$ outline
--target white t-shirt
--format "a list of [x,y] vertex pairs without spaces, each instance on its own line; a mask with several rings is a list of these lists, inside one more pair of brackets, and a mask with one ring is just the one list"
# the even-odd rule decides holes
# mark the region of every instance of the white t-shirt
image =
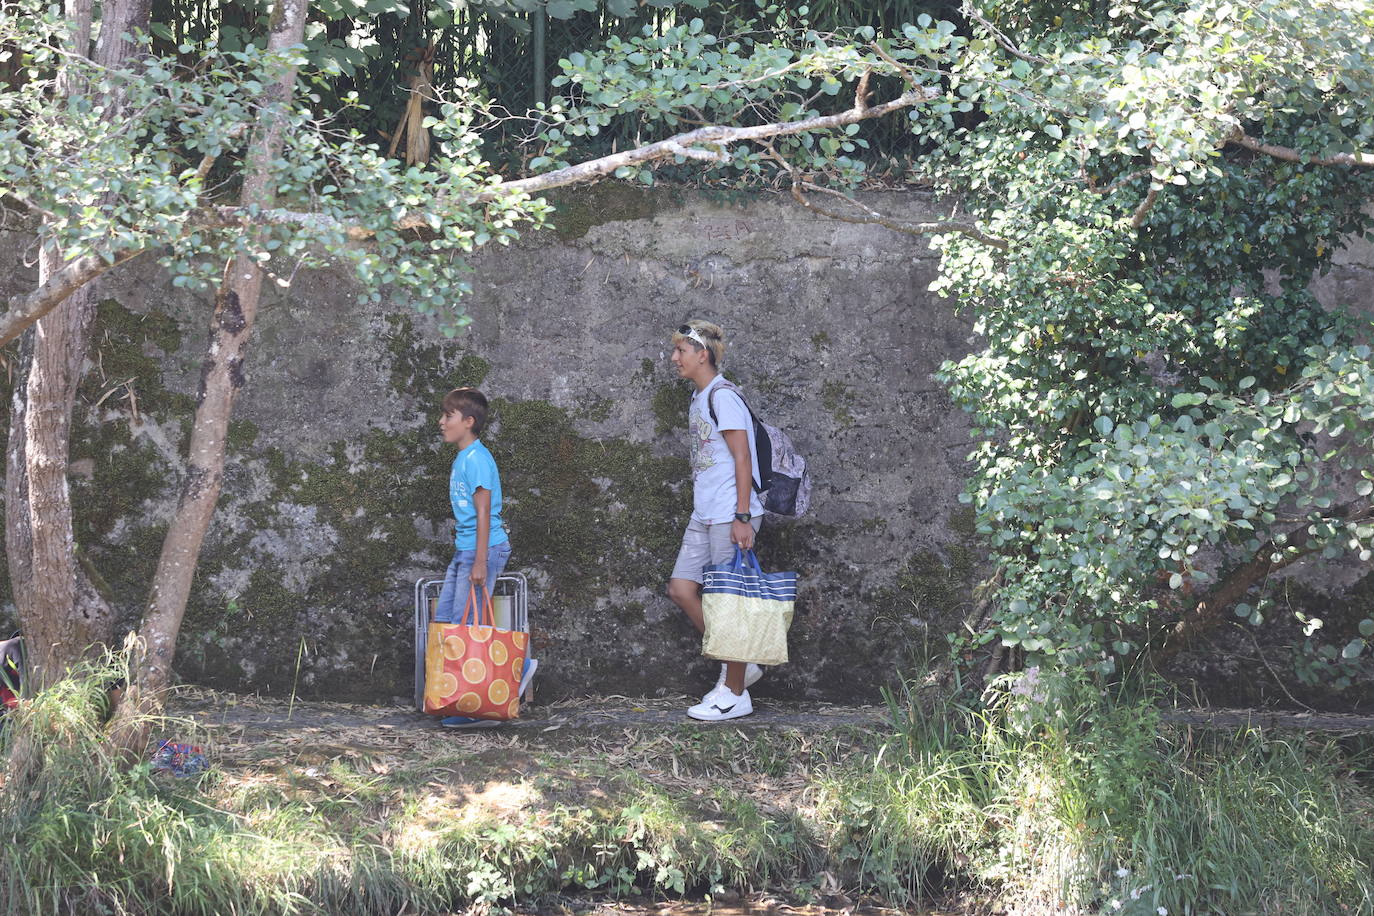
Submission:
[[[757,480],[759,475],[752,422],[743,400],[736,392],[727,388],[715,395],[713,403],[719,426],[712,425],[708,403],[711,392],[725,380],[718,374],[704,389],[692,395],[688,418],[694,505],[693,520],[709,524],[732,522],[738,509],[733,459],[720,430],[747,430],[753,478]],[[757,518],[763,514],[763,506],[750,484],[749,513]]]

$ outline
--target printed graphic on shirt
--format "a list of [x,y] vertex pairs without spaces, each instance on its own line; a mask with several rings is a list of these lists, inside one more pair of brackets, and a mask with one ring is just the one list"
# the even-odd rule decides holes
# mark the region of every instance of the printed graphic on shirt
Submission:
[[709,443],[714,431],[710,421],[698,411],[691,411],[689,420],[692,432],[690,443],[690,456],[692,476],[694,481],[705,471],[710,469],[714,463],[714,458],[709,447]]
[[455,521],[455,547],[459,550],[476,549],[477,512],[475,500],[476,490],[485,489],[491,493],[490,513],[489,546],[495,546],[509,539],[501,517],[502,505],[502,493],[498,470],[490,453],[479,439],[456,455],[451,471],[449,493]]
[[[734,459],[722,434],[709,418],[710,393],[720,384],[716,381],[694,396],[689,411],[688,425],[689,447],[693,486],[693,519],[710,524],[728,523],[738,511]],[[746,431],[753,473],[757,477],[757,464],[748,412],[739,396],[733,392],[722,392],[714,401],[720,429]],[[761,515],[764,509],[751,488],[749,503],[751,515]]]

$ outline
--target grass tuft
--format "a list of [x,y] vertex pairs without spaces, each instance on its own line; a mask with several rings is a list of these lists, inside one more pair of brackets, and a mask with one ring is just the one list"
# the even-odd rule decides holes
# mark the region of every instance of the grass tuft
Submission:
[[[24,702],[0,731],[0,896],[13,914],[213,914],[438,912],[533,903],[550,894],[675,897],[734,891],[781,891],[813,901],[862,891],[893,905],[928,903],[958,890],[1017,912],[1374,914],[1374,802],[1368,746],[1246,731],[1218,735],[1168,727],[1148,698],[1103,695],[1086,685],[1040,675],[1005,681],[977,700],[920,699],[914,686],[892,699],[890,736],[857,729],[817,732],[658,727],[611,736],[563,735],[559,739],[388,733],[382,744],[329,746],[339,735],[289,736],[192,780],[153,776],[147,763],[124,767],[105,750],[106,685],[122,674],[113,663],[94,667]],[[159,721],[153,731],[187,735],[188,722]]]
[[1109,697],[1087,685],[1035,675],[1029,688],[1021,678],[1004,681],[975,705],[920,702],[913,686],[892,702],[897,734],[859,772],[837,773],[824,785],[818,817],[846,843],[837,852],[849,883],[874,889],[889,900],[918,899],[951,887],[975,888],[1010,909],[1146,914],[1232,913],[1283,914],[1374,913],[1374,785],[1359,778],[1360,765],[1332,741],[1243,730],[1232,734],[1200,733],[1164,724],[1150,698]]

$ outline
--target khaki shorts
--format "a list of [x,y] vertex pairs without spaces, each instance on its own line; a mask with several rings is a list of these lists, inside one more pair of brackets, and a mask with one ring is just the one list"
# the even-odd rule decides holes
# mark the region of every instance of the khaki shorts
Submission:
[[[689,580],[699,583],[703,582],[703,572],[707,566],[725,563],[733,558],[735,546],[731,540],[731,522],[708,524],[693,519],[686,528],[679,553],[672,574],[672,578]],[[750,521],[756,535],[761,525],[762,518],[756,517]]]

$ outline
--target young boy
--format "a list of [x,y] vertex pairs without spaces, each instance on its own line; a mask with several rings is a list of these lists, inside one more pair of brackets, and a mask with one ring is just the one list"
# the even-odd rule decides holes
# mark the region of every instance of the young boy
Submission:
[[[695,388],[688,412],[693,483],[693,510],[668,587],[668,595],[684,612],[698,631],[704,632],[701,587],[705,567],[730,561],[735,547],[752,548],[764,511],[752,483],[758,476],[752,424],[747,407],[735,389],[723,387],[719,367],[724,354],[723,330],[715,324],[691,319],[673,334],[671,360],[680,377],[690,380]],[[688,716],[702,721],[720,721],[748,715],[754,711],[748,689],[762,674],[760,667],[751,663],[724,662],[719,680],[698,704],[688,709]]]
[[[444,441],[458,446],[459,451],[452,464],[449,487],[450,499],[455,520],[455,555],[447,571],[434,616],[436,622],[456,623],[477,612],[469,606],[473,591],[481,603],[484,590],[491,588],[506,566],[511,549],[502,516],[502,492],[498,470],[494,458],[479,438],[485,427],[488,411],[488,400],[478,389],[467,387],[452,390],[444,397],[439,425]],[[494,721],[452,716],[440,720],[446,727],[478,727],[500,724]],[[524,691],[536,663],[528,658],[519,691]]]

